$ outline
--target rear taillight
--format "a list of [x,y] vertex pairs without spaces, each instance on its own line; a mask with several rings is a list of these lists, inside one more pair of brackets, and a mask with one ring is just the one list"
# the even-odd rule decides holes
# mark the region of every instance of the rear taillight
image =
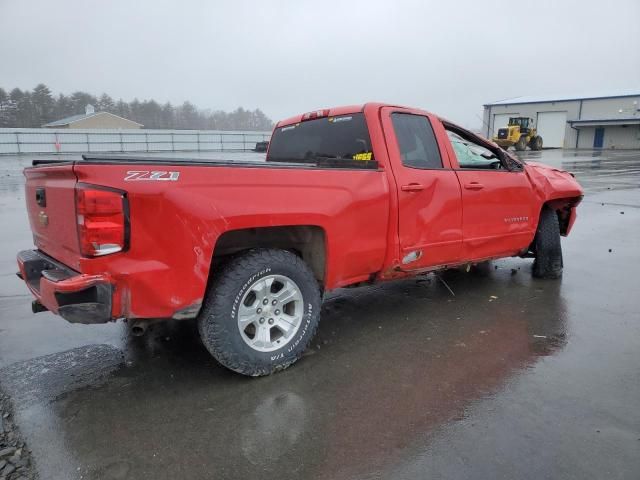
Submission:
[[128,227],[127,201],[125,192],[91,185],[77,184],[76,189],[76,202],[77,226],[81,253],[85,256],[92,257],[106,255],[124,250],[127,246],[128,237],[127,233]]

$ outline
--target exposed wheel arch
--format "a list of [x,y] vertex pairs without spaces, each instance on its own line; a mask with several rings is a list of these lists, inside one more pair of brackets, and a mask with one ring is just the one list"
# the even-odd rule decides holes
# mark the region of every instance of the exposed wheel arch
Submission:
[[558,217],[561,235],[566,236],[570,227],[571,222],[572,210],[582,199],[582,197],[568,197],[564,198],[560,198],[546,201],[543,205],[541,211],[545,208],[549,208],[555,211]]
[[211,270],[217,269],[230,258],[238,253],[257,248],[271,248],[291,251],[304,260],[309,266],[320,285],[324,286],[326,275],[326,234],[322,227],[311,225],[291,225],[287,226],[263,227],[232,230],[223,233],[218,239],[214,249]]

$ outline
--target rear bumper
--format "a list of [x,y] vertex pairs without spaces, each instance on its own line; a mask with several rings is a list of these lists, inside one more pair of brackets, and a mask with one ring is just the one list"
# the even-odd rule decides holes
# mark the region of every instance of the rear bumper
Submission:
[[82,274],[75,271],[37,250],[27,250],[19,253],[17,259],[19,270],[18,274],[25,282],[39,304],[70,322],[87,324],[104,323],[112,320],[112,303],[113,287],[107,275],[92,275]]

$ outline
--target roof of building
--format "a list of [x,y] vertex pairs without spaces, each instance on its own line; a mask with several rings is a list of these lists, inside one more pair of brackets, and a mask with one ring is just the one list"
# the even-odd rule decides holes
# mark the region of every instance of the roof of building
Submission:
[[632,118],[624,118],[602,119],[590,119],[572,120],[568,120],[568,123],[574,126],[583,126],[585,127],[590,126],[613,125],[627,125],[640,124],[640,117],[634,117]]
[[640,88],[634,88],[636,89],[631,89],[608,92],[602,92],[587,94],[544,95],[536,95],[515,97],[496,101],[485,104],[484,106],[505,105],[517,104],[538,103],[550,102],[569,101],[593,99],[602,99],[640,96]]
[[43,127],[58,126],[63,126],[68,124],[73,123],[79,120],[91,117],[96,115],[96,113],[92,114],[79,114],[71,116],[55,121],[43,125]]
[[78,121],[90,118],[96,116],[100,115],[105,114],[119,118],[142,126],[142,124],[108,112],[93,112],[95,113],[83,114],[79,114],[71,116],[42,125],[42,127],[48,127],[63,126],[78,122]]

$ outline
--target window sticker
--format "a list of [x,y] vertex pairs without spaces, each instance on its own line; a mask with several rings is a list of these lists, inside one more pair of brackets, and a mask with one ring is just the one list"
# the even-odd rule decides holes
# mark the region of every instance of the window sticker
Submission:
[[299,123],[296,124],[284,127],[281,127],[280,130],[282,132],[286,132],[286,131],[295,129],[298,125],[299,127]]
[[369,161],[372,160],[372,152],[364,152],[362,153],[354,154],[353,156],[353,160]]
[[344,116],[342,117],[329,117],[329,119],[328,119],[330,123],[337,123],[351,121],[353,117],[351,116]]

